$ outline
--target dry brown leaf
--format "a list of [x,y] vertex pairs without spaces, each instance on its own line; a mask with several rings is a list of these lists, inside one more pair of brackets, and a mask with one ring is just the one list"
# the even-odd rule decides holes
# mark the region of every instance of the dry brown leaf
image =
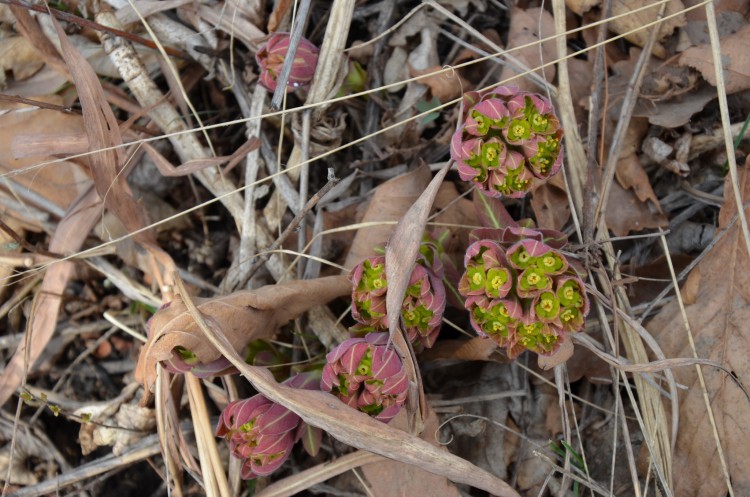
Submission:
[[582,15],[600,4],[600,0],[566,0],[566,4],[570,10],[579,15]]
[[650,181],[643,167],[637,154],[643,138],[649,125],[645,119],[632,119],[631,124],[628,128],[624,137],[619,159],[616,168],[616,176],[617,180],[623,188],[632,189],[635,194],[641,202],[651,201],[655,209],[660,212],[661,211],[660,204],[651,186]]
[[546,229],[561,230],[570,218],[570,207],[564,181],[561,174],[552,177],[550,181],[544,183],[534,190],[531,199],[531,206],[535,216],[538,228]]
[[497,345],[492,341],[485,338],[475,337],[468,340],[440,340],[430,349],[424,350],[420,355],[421,360],[428,361],[449,360],[472,361],[496,361],[500,358]]
[[431,95],[436,98],[442,103],[452,100],[461,96],[465,88],[469,87],[470,83],[464,79],[456,72],[442,72],[443,66],[433,66],[421,70],[411,69],[410,73],[410,77],[416,77],[424,75],[430,75],[419,79],[419,83],[426,85],[430,88]]
[[[639,29],[656,20],[659,11],[662,4],[653,2],[649,0],[615,0],[612,4],[612,19],[609,25],[610,29],[618,34],[622,34],[638,28],[634,33],[627,35],[626,39],[641,47],[645,45],[652,28]],[[685,25],[686,21],[684,13],[673,17],[668,17],[659,24],[660,30],[652,53],[659,58],[664,58],[667,52],[661,42],[677,28]],[[684,6],[681,0],[674,0],[667,3],[665,16],[670,16],[683,10]],[[632,14],[633,10],[646,6],[651,4],[653,8],[648,8]]]
[[269,18],[267,28],[269,33],[272,33],[278,30],[288,13],[293,4],[292,0],[281,0],[276,2],[275,3],[274,8]]
[[[83,122],[80,116],[64,114],[58,111],[31,108],[25,105],[1,103],[0,108],[0,169],[4,173],[23,170],[40,162],[53,159],[52,157],[41,157],[17,159],[12,152],[17,139],[25,135],[49,134],[64,129],[73,133],[77,130],[83,132]],[[27,174],[14,175],[11,179],[61,208],[65,209],[88,188],[90,179],[87,170],[72,161],[63,161],[45,167],[33,169]],[[28,225],[37,226],[39,221],[21,212],[16,214],[24,219]],[[51,104],[61,104],[63,100],[59,97],[39,98]]]
[[385,251],[386,263],[386,279],[388,283],[388,291],[386,295],[386,306],[388,318],[389,329],[392,335],[398,327],[401,314],[401,308],[413,269],[416,263],[416,258],[424,233],[428,216],[440,186],[448,170],[449,162],[435,176],[427,187],[400,220],[390,237]]
[[425,404],[421,380],[413,351],[400,330],[401,308],[424,234],[428,216],[440,186],[453,161],[447,163],[434,177],[422,193],[400,220],[390,237],[385,252],[385,270],[388,289],[386,296],[386,311],[390,336],[403,362],[409,383],[409,395],[406,406],[411,417],[410,424],[415,430],[420,431]]
[[[414,171],[401,175],[378,186],[375,190],[362,219],[361,223],[397,222],[416,200],[430,181],[430,173],[429,168],[421,167]],[[392,224],[379,224],[358,229],[348,254],[344,265],[348,270],[366,258],[375,254],[374,249],[379,246],[384,246],[394,228]]]
[[[750,336],[747,332],[747,324],[750,320],[750,261],[740,228],[735,224],[714,247],[698,267],[701,277],[695,303],[686,305],[686,311],[694,339],[698,357],[718,362],[733,372],[742,384],[750,386]],[[675,381],[689,388],[680,391],[680,425],[673,462],[675,477],[674,494],[683,497],[724,497],[727,493],[701,387],[694,367],[674,369]],[[750,473],[747,469],[747,462],[750,457],[750,401],[735,383],[725,373],[714,368],[702,368],[709,399],[726,459],[735,495],[750,495]],[[648,328],[658,341],[667,357],[693,357],[677,302],[672,301],[649,323]],[[735,200],[729,192],[719,215],[719,228],[726,227],[737,213]],[[750,163],[746,163],[740,175],[743,203],[750,199]],[[724,191],[732,192],[728,176]]]
[[[74,274],[74,263],[69,261],[55,263],[48,268],[41,286],[35,295],[30,318],[25,337],[0,376],[0,404],[4,404],[22,383],[27,369],[33,370],[35,364],[53,335],[63,294],[69,280]],[[49,251],[56,253],[67,254],[77,252],[84,243],[86,236],[100,218],[103,210],[103,205],[92,186],[88,191],[70,206],[65,217],[60,221],[49,245]]]
[[[410,496],[422,495],[428,488],[430,496],[441,497],[458,497],[460,494],[456,486],[444,477],[431,473],[391,460],[372,463],[362,466],[362,471],[369,484],[368,489],[374,497],[391,497],[399,495]],[[447,452],[446,448],[437,444],[436,437],[439,427],[439,418],[432,409],[427,409],[427,414],[425,420],[425,429],[419,438],[435,446],[440,450]],[[405,430],[407,425],[403,410],[389,425],[395,428]]]
[[0,40],[0,70],[12,72],[14,81],[21,81],[28,78],[41,69],[44,64],[43,59],[26,38],[19,36],[14,37],[10,37]]
[[[512,52],[515,57],[532,69],[553,61],[557,59],[557,51],[553,39],[539,45],[539,40],[550,37],[555,34],[554,19],[548,11],[540,8],[533,8],[525,10],[518,8],[513,8],[511,15],[511,23],[508,35],[508,49],[524,46]],[[537,91],[538,87],[525,78],[515,78],[509,84],[517,86],[523,90]],[[554,80],[556,72],[554,64],[536,72],[548,81]],[[518,73],[509,66],[504,66],[499,79],[504,80],[513,76]]]
[[665,228],[668,224],[668,220],[664,214],[652,212],[647,204],[639,200],[631,190],[624,190],[617,181],[612,183],[609,202],[606,212],[606,222],[609,229],[617,236],[625,236],[630,232],[653,228]]
[[688,123],[693,115],[703,110],[707,103],[716,98],[716,89],[709,87],[703,87],[685,93],[666,101],[650,102],[645,103],[641,100],[637,103],[633,113],[634,117],[647,117],[651,124],[661,126],[668,129],[675,129]]
[[[747,48],[750,44],[750,25],[745,25],[742,29],[722,40],[721,45],[721,56],[724,69],[724,82],[727,95],[750,88],[750,52]],[[697,68],[706,80],[716,87],[716,81],[711,46],[707,44],[687,49],[679,58],[679,64]]]
[[[299,280],[266,286],[253,290],[242,291],[210,299],[193,299],[204,318],[225,335],[234,350],[242,350],[251,340],[273,337],[279,327],[315,306],[324,304],[335,298],[351,294],[351,284],[346,276],[333,276],[309,280]],[[134,376],[149,390],[155,382],[156,362],[170,358],[174,347],[181,346],[193,352],[201,362],[209,362],[219,358],[220,354],[203,336],[179,295],[169,305],[161,308],[151,319],[149,329],[149,342],[142,348]]]

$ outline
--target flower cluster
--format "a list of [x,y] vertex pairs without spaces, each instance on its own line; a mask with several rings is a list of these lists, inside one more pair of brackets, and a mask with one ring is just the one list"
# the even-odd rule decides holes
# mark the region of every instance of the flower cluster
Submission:
[[[259,81],[261,85],[270,91],[275,91],[277,84],[277,79],[281,72],[290,44],[290,34],[277,32],[272,34],[266,43],[256,52],[256,61],[260,68],[260,76]],[[303,37],[298,46],[287,85],[286,91],[289,92],[301,87],[309,85],[314,75],[318,60],[319,48]]]
[[[567,333],[581,331],[584,327],[584,319],[590,307],[582,281],[561,251],[566,242],[561,234],[550,231],[513,227],[500,230],[479,230],[481,237],[469,246],[464,259],[465,271],[459,283],[459,292],[465,299],[465,307],[470,313],[471,324],[480,336],[488,337],[507,350],[509,357],[514,358],[526,349],[544,355],[553,354],[565,339]],[[493,232],[495,236],[487,238]]]
[[326,357],[327,363],[324,368],[320,385],[321,390],[332,393],[348,405],[384,422],[388,422],[399,412],[407,397],[408,380],[400,358],[395,350],[388,345],[389,337],[388,333],[368,333],[365,337],[347,339],[331,351]]
[[520,92],[514,87],[501,86],[484,92],[469,92],[464,95],[464,123],[452,137],[451,146],[451,156],[457,163],[461,179],[475,183],[477,187],[490,196],[522,197],[537,183],[545,181],[560,169],[563,157],[562,142],[563,131],[550,102],[543,96],[527,92]]
[[[247,480],[269,475],[281,466],[291,454],[293,446],[309,428],[295,413],[259,394],[247,399],[230,402],[221,413],[216,435],[228,439],[230,447],[230,452],[233,456],[242,460],[241,477]],[[284,383],[294,388],[317,389],[319,373],[300,373]]]
[[[402,306],[401,314],[407,337],[417,351],[432,347],[439,333],[446,302],[445,288],[442,279],[443,268],[435,248],[429,244],[423,244],[418,261],[412,272]],[[352,300],[352,316],[357,322],[352,331],[356,334],[384,331],[388,330],[386,310],[387,281],[385,271],[385,256],[368,258],[351,270],[350,277],[353,283]]]

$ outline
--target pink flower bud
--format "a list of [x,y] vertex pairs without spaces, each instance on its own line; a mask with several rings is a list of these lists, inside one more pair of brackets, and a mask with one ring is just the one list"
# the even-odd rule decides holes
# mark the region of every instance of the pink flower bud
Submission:
[[[270,91],[275,91],[277,84],[277,79],[281,73],[282,67],[286,58],[290,42],[290,33],[277,32],[272,34],[266,43],[256,52],[256,61],[260,68],[260,84]],[[319,50],[315,45],[303,37],[299,43],[287,85],[287,92],[309,85],[314,75],[317,65]]]
[[296,439],[296,433],[301,420],[296,414],[260,395],[247,399],[235,401],[228,404],[221,414],[216,435],[225,437],[230,443],[230,451],[233,456],[244,460],[241,473],[244,479],[252,479],[258,476],[266,476],[278,469],[289,456]]
[[324,367],[320,385],[322,390],[332,393],[345,403],[384,422],[390,421],[398,412],[405,402],[408,388],[408,381],[400,358],[394,349],[388,345],[388,333],[370,333],[366,337],[349,339],[344,341],[326,356],[327,363]]
[[[317,451],[315,444],[319,447],[321,433],[319,429],[306,425],[299,416],[282,406],[259,394],[249,398],[232,402],[225,407],[220,416],[215,436],[224,437],[229,441],[231,455],[243,460],[240,477],[247,480],[269,475],[281,466],[288,458],[295,443],[306,433],[305,447],[308,452]],[[298,374],[283,383],[289,386],[300,389],[315,390],[319,388],[320,374],[318,370]]]

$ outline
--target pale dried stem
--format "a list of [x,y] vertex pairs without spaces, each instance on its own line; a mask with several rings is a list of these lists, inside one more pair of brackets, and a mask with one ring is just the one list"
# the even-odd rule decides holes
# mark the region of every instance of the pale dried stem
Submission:
[[566,28],[566,8],[564,0],[552,0],[552,7],[555,25],[557,54],[559,62],[557,66],[558,83],[557,108],[565,134],[565,141],[567,156],[565,172],[570,179],[567,183],[573,199],[571,210],[577,219],[581,219],[583,203],[583,187],[586,183],[587,173],[587,160],[579,132],[579,128],[574,111],[567,60],[567,40],[565,36]]
[[[103,46],[105,51],[118,69],[122,77],[142,107],[152,109],[147,113],[168,136],[180,159],[184,162],[194,159],[206,158],[208,155],[200,143],[171,103],[167,102],[159,89],[150,77],[131,44],[121,39],[112,37],[106,33],[100,33]],[[224,204],[239,227],[243,212],[241,197],[228,179],[222,177],[216,168],[207,168],[194,174],[208,190]],[[117,28],[122,28],[112,12],[101,12],[96,15],[96,21],[101,24]],[[209,128],[204,126],[203,130]]]
[[[141,23],[145,28],[156,45],[171,76],[170,81],[177,85],[183,101],[187,104],[194,118],[201,129],[212,156],[217,156],[212,143],[199,114],[192,103],[184,87],[180,76],[171,58],[167,53],[160,39],[132,0],[127,0],[130,6],[138,17]],[[197,33],[190,31],[187,36],[180,40],[174,40],[180,36],[173,37],[172,42],[181,41],[192,38],[201,38]],[[173,23],[181,29],[187,30],[189,28],[177,23]],[[165,17],[162,16],[153,16],[156,22]]]
[[156,400],[155,404],[157,431],[158,439],[159,443],[158,448],[164,460],[166,473],[166,483],[171,490],[171,493],[177,497],[182,497],[183,493],[181,481],[181,475],[182,469],[175,459],[175,445],[173,441],[174,430],[177,429],[172,422],[172,405],[166,380],[167,372],[157,364],[157,375],[155,396]]
[[[635,376],[634,380],[640,402],[634,396],[624,371],[620,370],[623,382],[640,425],[656,471],[667,494],[671,496],[671,448],[664,409],[658,389],[640,376]],[[648,363],[648,357],[641,337],[623,319],[616,315],[615,324],[626,350],[627,357],[634,363]],[[628,315],[632,314],[624,289],[620,286],[614,288],[612,307],[620,308]],[[617,351],[618,343],[612,334],[602,304],[596,300],[600,315],[603,330],[612,350]],[[613,249],[610,243],[602,244],[607,265],[615,271],[615,277],[619,276]],[[607,289],[611,287],[606,275],[599,274],[600,284]],[[602,219],[600,220],[600,235],[607,232]],[[634,488],[639,496],[638,479],[634,479]],[[656,443],[648,437],[649,433],[656,433]],[[631,465],[631,472],[636,470]],[[660,429],[654,430],[655,425]]]
[[194,427],[199,450],[199,459],[203,469],[204,483],[208,497],[222,497],[231,495],[222,462],[219,456],[218,449],[209,417],[204,396],[202,390],[200,380],[188,372],[185,377],[191,407],[190,411],[194,421]]
[[[223,291],[236,290],[240,281],[247,280],[247,274],[257,250],[257,222],[255,204],[255,189],[260,166],[260,151],[256,149],[247,154],[245,168],[244,212],[241,229],[239,247],[237,255],[232,262],[225,278],[221,285]],[[241,85],[233,85],[232,90],[245,117],[262,115],[267,92],[261,85],[256,85],[251,98]],[[261,128],[262,120],[251,120],[246,123],[247,137],[254,137],[261,136]]]

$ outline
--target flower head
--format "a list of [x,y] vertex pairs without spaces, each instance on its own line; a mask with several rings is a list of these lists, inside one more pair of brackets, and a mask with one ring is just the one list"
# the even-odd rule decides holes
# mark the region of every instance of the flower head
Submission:
[[388,345],[388,333],[370,333],[364,337],[348,339],[332,350],[326,357],[327,363],[324,368],[320,385],[322,390],[332,393],[345,403],[384,422],[390,421],[400,410],[406,400],[408,385],[408,381],[401,361],[395,350]]
[[[548,356],[558,350],[567,333],[584,330],[584,319],[590,308],[583,283],[561,250],[567,241],[562,233],[519,227],[500,229],[477,229],[470,236],[474,241],[467,250],[464,261],[466,271],[460,281],[458,291],[465,299],[464,305],[470,314],[471,325],[479,336],[489,338],[505,349],[509,357],[514,358],[525,350]],[[494,277],[499,284],[488,284]],[[502,291],[493,293],[497,287]]]
[[[223,437],[229,441],[230,452],[233,456],[243,460],[241,475],[243,479],[253,479],[258,476],[267,476],[280,467],[290,455],[292,448],[305,431],[313,431],[312,439],[319,434],[303,422],[299,416],[282,406],[259,394],[249,398],[230,402],[221,413],[215,436]],[[320,370],[297,374],[283,383],[291,388],[313,390],[319,387]]]
[[259,394],[250,398],[232,402],[222,411],[216,435],[226,438],[230,444],[230,451],[232,455],[243,460],[241,474],[243,479],[252,479],[258,476],[265,476],[270,474],[281,466],[291,453],[292,448],[297,439],[297,431],[302,419],[291,411]]
[[[277,79],[280,74],[289,49],[290,37],[289,33],[276,32],[271,35],[266,44],[261,47],[256,54],[256,61],[260,68],[260,83],[270,91],[275,91],[277,84]],[[286,88],[287,92],[309,85],[314,75],[317,65],[319,50],[314,44],[302,37],[298,46]]]
[[459,174],[463,180],[472,182],[489,196],[521,197],[538,183],[545,181],[559,170],[563,158],[562,141],[563,133],[551,103],[543,96],[526,92],[520,92],[514,87],[498,87],[484,92],[468,92],[464,97],[464,123],[451,139],[451,157],[457,162]]

